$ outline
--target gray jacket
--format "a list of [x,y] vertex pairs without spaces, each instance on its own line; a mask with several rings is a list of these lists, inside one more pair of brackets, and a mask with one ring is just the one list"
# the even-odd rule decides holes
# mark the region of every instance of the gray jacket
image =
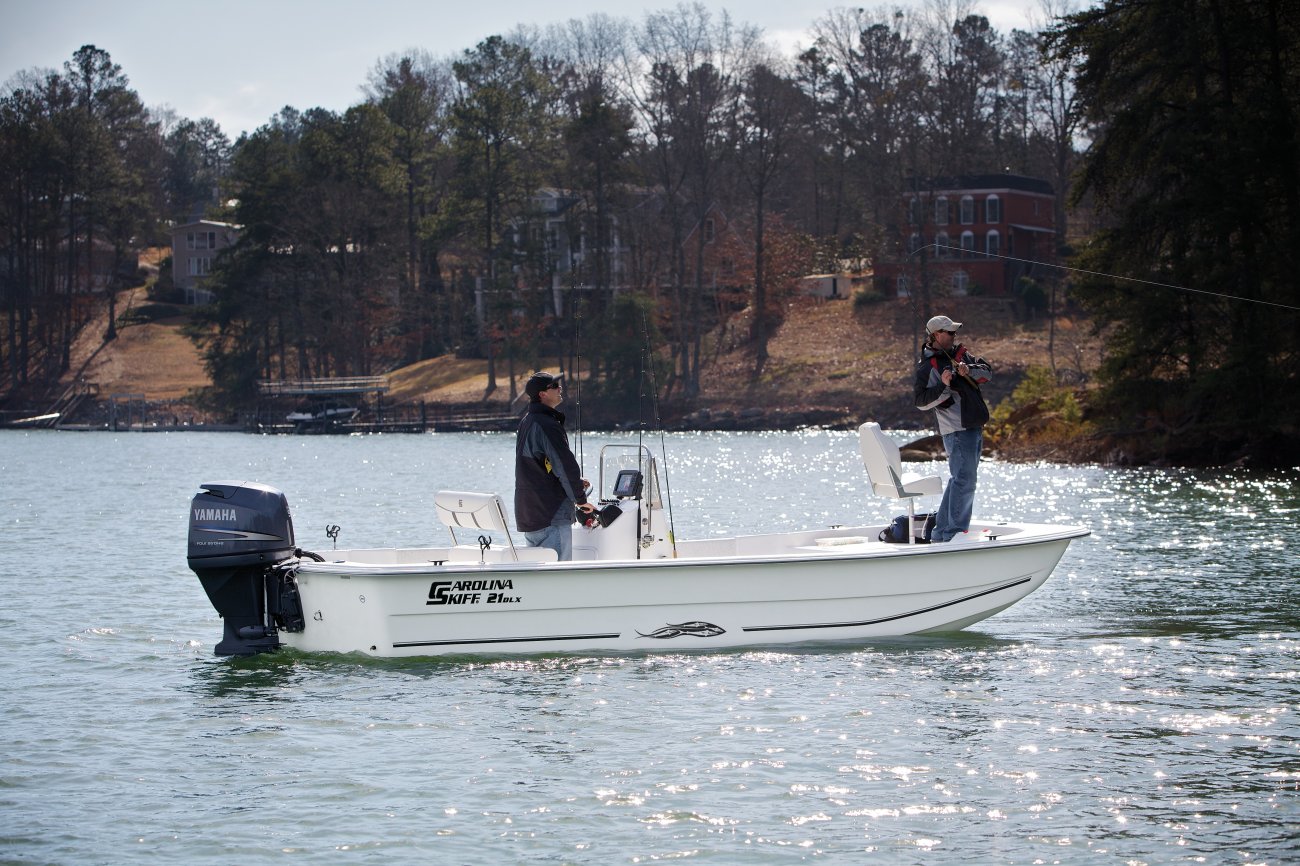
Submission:
[[922,411],[934,411],[940,434],[945,435],[962,430],[981,428],[989,419],[989,412],[979,388],[954,372],[950,386],[944,386],[941,376],[945,369],[954,369],[956,361],[964,361],[970,369],[970,377],[980,386],[992,378],[991,366],[983,359],[969,354],[964,346],[958,344],[950,356],[927,345],[916,367],[914,383],[915,406]]

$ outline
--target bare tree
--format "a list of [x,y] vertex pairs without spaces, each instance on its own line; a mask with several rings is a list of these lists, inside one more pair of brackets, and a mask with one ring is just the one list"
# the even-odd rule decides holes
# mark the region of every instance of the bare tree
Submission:
[[752,333],[755,358],[755,375],[761,374],[768,358],[768,325],[765,236],[768,201],[772,186],[787,167],[791,150],[799,134],[799,121],[805,114],[806,103],[794,82],[765,63],[758,63],[748,71],[736,114],[734,138],[737,145],[739,170],[753,197],[754,223],[754,315]]
[[[664,208],[672,226],[673,260],[670,277],[674,296],[675,376],[688,399],[698,394],[703,330],[701,323],[705,249],[709,239],[704,229],[711,211],[717,206],[721,173],[733,155],[728,136],[730,118],[743,77],[761,40],[756,27],[735,27],[725,12],[716,20],[698,3],[648,15],[635,35],[636,53],[624,66],[622,83],[639,115],[650,164]],[[694,266],[688,270],[683,245],[690,230],[695,230]]]
[[931,0],[926,10],[922,39],[923,53],[933,86],[927,88],[924,106],[924,131],[928,141],[929,166],[925,171],[931,175],[996,170],[1005,168],[995,164],[993,142],[1000,123],[999,87],[1002,79],[1002,61],[1001,38],[985,17],[972,13],[966,1]]
[[[919,114],[928,79],[913,37],[914,20],[900,12],[871,14],[861,9],[838,9],[818,21],[813,30],[817,38],[816,47],[823,57],[830,85],[825,95],[835,120],[830,129],[833,151],[840,155],[841,172],[856,185],[848,190],[841,189],[858,212],[852,224],[860,231],[865,218],[877,224],[887,221],[898,193],[907,141],[921,123]],[[847,234],[837,227],[837,234]]]

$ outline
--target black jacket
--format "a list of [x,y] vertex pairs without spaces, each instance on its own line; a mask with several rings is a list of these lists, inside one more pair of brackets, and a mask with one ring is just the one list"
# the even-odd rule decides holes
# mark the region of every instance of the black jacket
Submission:
[[541,530],[549,526],[565,500],[577,505],[586,503],[580,468],[569,445],[564,427],[565,415],[538,402],[532,402],[521,420],[517,435],[516,450],[514,507],[517,529],[525,532]]

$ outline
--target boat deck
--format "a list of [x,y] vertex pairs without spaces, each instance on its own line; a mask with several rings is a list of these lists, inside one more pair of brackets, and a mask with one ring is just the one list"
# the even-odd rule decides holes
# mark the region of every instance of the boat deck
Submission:
[[[942,545],[889,543],[876,540],[883,526],[841,528],[682,541],[677,543],[675,560],[778,558],[803,559],[828,557],[934,553],[982,544],[1044,540],[1048,535],[1071,535],[1072,527],[1025,524],[977,524],[961,539]],[[555,552],[545,548],[496,546],[483,550],[476,543],[451,546],[422,548],[385,548],[347,549],[319,552],[327,565],[346,565],[366,567],[440,567],[457,568],[472,564],[542,565],[555,562]],[[622,559],[575,560],[575,564],[586,562],[638,562],[635,554]],[[308,567],[322,565],[303,560]],[[666,561],[662,558],[638,561]]]

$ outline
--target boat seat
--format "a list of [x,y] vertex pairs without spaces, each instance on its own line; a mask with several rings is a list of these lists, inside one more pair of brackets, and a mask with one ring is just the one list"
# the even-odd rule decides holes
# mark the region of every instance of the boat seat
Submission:
[[505,533],[506,547],[500,549],[509,551],[511,559],[518,562],[519,556],[512,539],[503,502],[498,494],[455,491],[438,491],[435,495],[435,508],[440,520],[448,529],[451,534],[454,546],[460,544],[456,536],[456,528]]
[[907,501],[909,522],[908,543],[914,543],[915,499],[925,495],[942,495],[943,483],[939,475],[921,476],[913,473],[903,474],[899,445],[884,433],[876,422],[865,422],[859,428],[860,447],[865,466],[873,492],[881,496]]

